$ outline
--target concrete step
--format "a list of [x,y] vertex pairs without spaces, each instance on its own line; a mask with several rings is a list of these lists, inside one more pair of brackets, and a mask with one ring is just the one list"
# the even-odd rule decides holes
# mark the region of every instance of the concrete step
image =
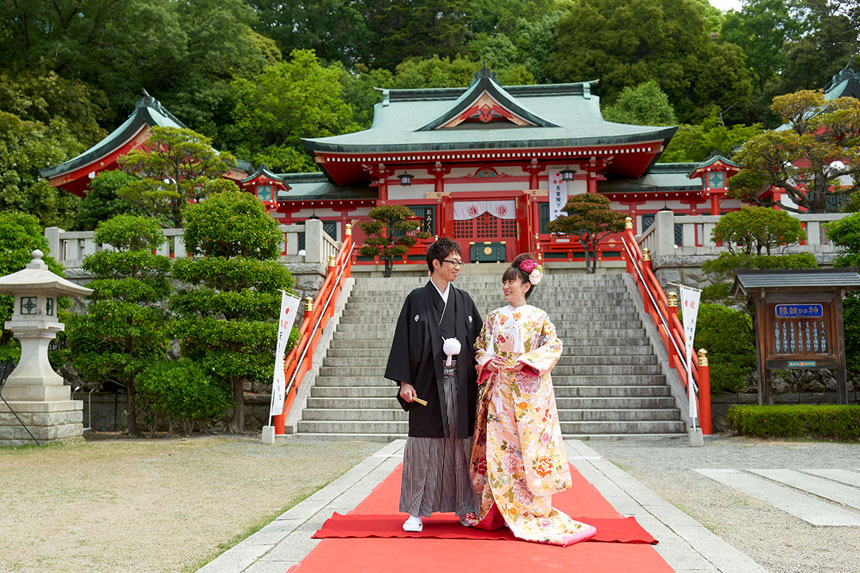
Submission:
[[315,385],[311,390],[310,396],[316,398],[362,398],[362,399],[395,397],[398,392],[398,386],[389,380],[387,385],[381,386],[325,386]]
[[303,410],[302,417],[302,421],[318,421],[333,422],[350,421],[373,422],[408,422],[408,414],[398,406],[397,409],[392,408],[388,409],[375,408],[361,409],[344,409],[324,408],[320,409],[307,407]]
[[[670,397],[583,397],[578,398],[556,398],[559,411],[566,410],[631,410],[640,409],[645,410],[674,409],[674,399]],[[393,393],[389,392],[385,397],[309,397],[306,411],[322,409],[365,411],[374,410],[402,410]],[[320,418],[304,418],[308,419],[322,419]]]
[[[662,398],[671,397],[670,389],[664,384],[616,385],[596,385],[560,386],[556,384],[554,390],[557,400],[569,398],[587,398],[591,399],[606,398],[616,398],[627,400],[656,397]],[[368,386],[318,385],[311,389],[311,398],[376,399],[395,399],[397,392],[397,385],[385,379],[386,385]]]
[[[577,386],[616,385],[622,386],[639,385],[665,384],[665,375],[650,375],[636,374],[614,375],[600,374],[584,375],[575,375],[553,376],[553,384],[556,391],[567,386]],[[354,375],[347,369],[326,369],[324,367],[320,370],[325,370],[317,379],[315,386],[342,386],[347,385],[355,387],[362,386],[382,386],[393,383],[384,378],[382,371],[376,371],[376,375]]]
[[[652,365],[657,364],[657,357],[653,355],[594,356],[568,355],[562,355],[557,364],[554,373],[561,367],[571,367],[589,365],[607,366],[612,365]],[[333,356],[330,350],[322,364],[326,367],[334,367],[351,368],[358,364],[364,367],[376,367],[385,369],[388,359],[388,351],[360,356],[343,357]]]
[[[637,319],[636,311],[632,307],[620,306],[612,306],[604,310],[585,307],[572,310],[567,306],[558,312],[547,312],[553,322],[557,322],[569,320],[590,321],[613,320],[624,320]],[[347,307],[342,314],[341,321],[352,322],[358,319],[373,318],[373,322],[382,322],[386,321],[395,322],[400,315],[401,307],[391,308],[391,307],[371,309],[357,305]],[[539,307],[546,311],[546,307]]]
[[[575,320],[569,319],[562,321],[551,316],[550,319],[555,325],[562,324],[568,329],[575,329],[589,331],[593,328],[610,329],[641,328],[641,321],[637,318],[628,318],[585,320]],[[394,330],[395,317],[379,317],[372,314],[364,316],[344,317],[339,322],[338,329],[347,330],[364,329],[368,328]]]
[[[590,363],[591,359],[599,363],[625,363],[624,358],[641,357],[648,357],[649,361],[656,359],[650,346],[645,344],[638,346],[609,346],[605,347],[597,346],[575,346],[576,350],[574,354],[573,345],[564,345],[562,357],[558,364],[568,364],[567,358],[580,358],[584,362],[570,362],[570,364],[579,363]],[[339,344],[332,344],[327,353],[327,358],[355,358],[368,359],[376,357],[387,359],[390,351],[390,341],[388,347],[356,348],[354,344],[345,344],[346,340],[342,338]]]
[[[656,364],[632,365],[628,364],[620,365],[595,365],[557,366],[552,370],[553,379],[563,379],[569,376],[611,376],[624,377],[630,375],[655,375],[661,373],[661,366]],[[338,376],[350,379],[363,377],[382,376],[384,372],[384,364],[376,366],[322,366],[318,374],[322,377],[333,377]]]
[[[569,327],[567,322],[556,326],[556,335],[564,341],[570,340],[593,338],[635,338],[644,336],[645,331],[638,322],[632,326],[629,322],[616,327],[603,328],[601,324],[593,325],[596,329],[585,324],[579,327],[573,326]],[[395,329],[393,324],[389,323],[380,324],[368,323],[340,323],[337,327],[337,332],[348,333],[361,333],[363,338],[366,334],[369,338],[375,338],[384,335],[393,335]]]
[[[626,291],[599,291],[590,292],[564,291],[552,296],[533,297],[529,299],[529,303],[538,306],[539,302],[551,301],[558,305],[588,301],[594,303],[605,303],[610,300],[627,301],[629,296]],[[387,303],[401,305],[408,292],[399,293],[395,292],[384,294],[375,294],[353,291],[348,302],[359,304],[371,304],[383,306]],[[490,294],[474,291],[469,293],[472,299],[476,304],[481,303],[494,304],[498,307],[507,304],[501,291]]]
[[560,422],[601,421],[609,422],[620,421],[676,421],[680,419],[680,413],[676,408],[656,409],[638,409],[634,408],[612,409],[584,408],[586,409],[558,409]]
[[[576,422],[560,422],[562,434],[633,434],[656,433],[681,433],[687,431],[683,421],[580,421]],[[396,434],[405,435],[408,431],[408,423],[395,421],[379,421],[375,422],[345,421],[332,422],[320,421],[307,421],[303,420],[298,423],[298,433],[308,433],[331,434],[335,433],[352,435],[359,434],[383,434],[392,435]]]

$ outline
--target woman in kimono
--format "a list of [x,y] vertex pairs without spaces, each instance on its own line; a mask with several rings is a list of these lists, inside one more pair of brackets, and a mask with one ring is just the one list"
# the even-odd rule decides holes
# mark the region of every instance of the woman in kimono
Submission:
[[562,354],[562,345],[546,313],[526,302],[543,275],[530,253],[517,257],[502,276],[503,290],[508,305],[490,312],[475,344],[479,389],[474,444],[470,464],[470,475],[481,510],[473,525],[490,530],[506,526],[520,539],[560,545],[569,545],[592,537],[597,532],[594,527],[574,520],[552,506],[552,495],[570,488],[572,483],[559,423],[550,372]]

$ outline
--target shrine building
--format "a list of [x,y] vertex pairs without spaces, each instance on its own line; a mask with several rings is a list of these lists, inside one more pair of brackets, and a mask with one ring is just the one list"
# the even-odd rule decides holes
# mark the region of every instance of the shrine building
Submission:
[[[484,67],[467,88],[382,90],[382,101],[375,105],[373,124],[368,130],[330,137],[302,139],[321,172],[283,175],[243,161],[225,176],[258,197],[277,220],[286,224],[317,218],[334,239],[343,239],[346,224],[368,219],[369,210],[380,204],[406,204],[422,222],[422,229],[435,236],[449,236],[460,242],[465,258],[473,261],[510,260],[522,251],[539,251],[547,259],[574,260],[575,241],[546,234],[546,223],[556,217],[569,197],[583,193],[599,193],[611,200],[612,208],[632,216],[637,234],[650,226],[657,211],[670,209],[677,215],[710,215],[740,209],[740,202],[726,198],[727,180],[739,167],[721,156],[702,163],[656,163],[677,128],[628,125],[604,121],[597,96],[592,91],[597,82],[516,86],[499,86],[494,73]],[[118,157],[145,144],[151,126],[185,126],[146,92],[126,121],[93,148],[62,164],[40,170],[52,185],[84,197],[92,178],[102,171],[117,169]],[[620,247],[610,238],[605,256],[620,258]],[[419,245],[404,260],[423,261],[423,246]],[[363,234],[354,224],[355,241],[361,246]]]

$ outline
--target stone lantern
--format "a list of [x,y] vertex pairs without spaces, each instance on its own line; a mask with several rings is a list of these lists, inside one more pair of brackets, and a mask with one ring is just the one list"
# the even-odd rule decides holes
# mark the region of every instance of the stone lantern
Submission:
[[[0,403],[0,444],[26,443],[28,436],[21,423],[26,424],[38,440],[48,441],[82,435],[82,402],[71,399],[70,388],[50,366],[48,355],[48,345],[64,327],[57,317],[57,296],[88,296],[93,290],[77,285],[51,272],[42,258],[44,253],[35,249],[31,262],[22,270],[0,278],[0,294],[14,295],[14,310],[11,318],[3,327],[10,330],[21,345],[21,356],[16,368],[9,376],[1,393],[9,405]],[[14,413],[18,414],[21,421],[15,420]]]

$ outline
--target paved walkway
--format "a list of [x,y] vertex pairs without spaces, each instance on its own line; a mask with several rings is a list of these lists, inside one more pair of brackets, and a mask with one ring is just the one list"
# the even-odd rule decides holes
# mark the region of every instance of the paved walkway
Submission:
[[[698,522],[660,497],[580,440],[568,440],[566,444],[570,461],[621,514],[634,516],[660,542],[655,548],[673,569],[679,572],[729,572],[752,573],[764,570],[751,559],[712,533]],[[282,573],[302,560],[320,541],[310,538],[334,512],[344,513],[353,509],[401,462],[404,440],[398,440],[384,446],[336,480],[289,510],[267,526],[224,553],[200,570],[205,573]]]

